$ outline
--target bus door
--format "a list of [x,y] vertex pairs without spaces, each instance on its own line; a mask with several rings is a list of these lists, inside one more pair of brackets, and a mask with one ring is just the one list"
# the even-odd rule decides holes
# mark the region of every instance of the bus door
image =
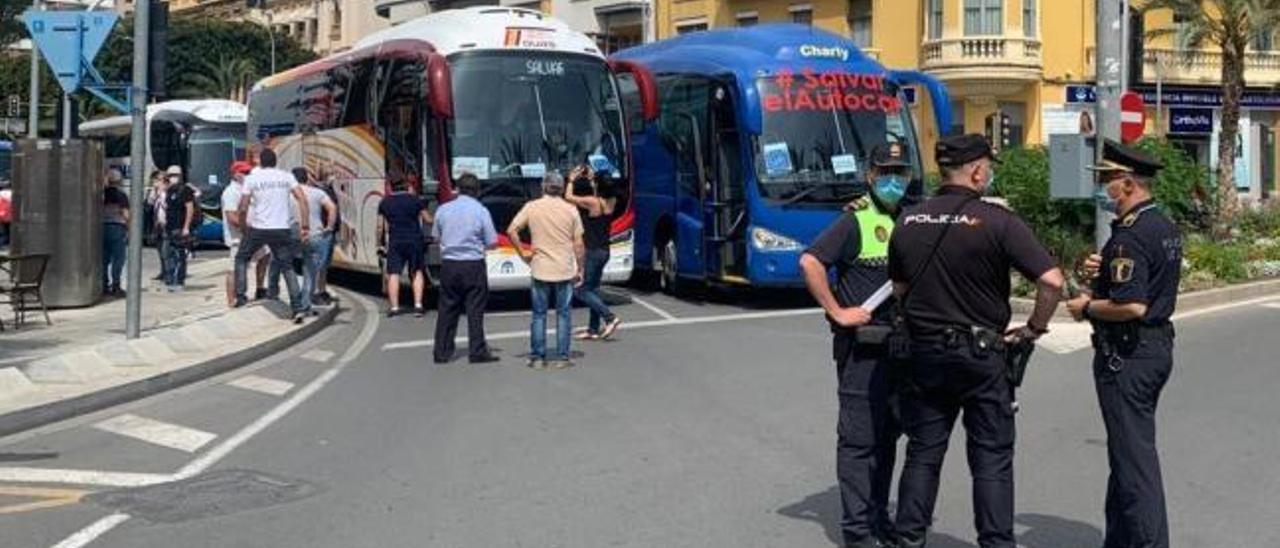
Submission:
[[708,273],[717,279],[730,280],[743,277],[746,257],[745,237],[746,215],[745,191],[741,171],[741,135],[738,129],[735,99],[730,82],[717,82],[712,89],[709,115],[711,155],[708,180],[704,185],[703,204],[707,230],[706,239],[708,246]]
[[661,94],[663,106],[660,122],[664,144],[674,158],[673,209],[675,232],[673,256],[663,256],[664,268],[670,268],[669,262],[675,262],[674,273],[682,278],[706,279],[708,248],[706,237],[707,215],[706,200],[710,182],[709,162],[711,158],[709,113],[712,81],[701,75],[679,75],[665,80]]

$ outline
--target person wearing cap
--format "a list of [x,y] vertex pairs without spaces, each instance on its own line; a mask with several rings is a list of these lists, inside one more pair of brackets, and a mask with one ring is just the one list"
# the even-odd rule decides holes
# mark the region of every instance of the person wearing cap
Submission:
[[103,199],[103,293],[112,297],[121,293],[121,282],[127,247],[127,227],[130,221],[129,199],[121,187],[123,176],[119,170],[112,168],[107,173]]
[[[221,205],[224,223],[223,228],[224,244],[230,249],[230,258],[234,261],[246,229],[245,220],[239,211],[239,203],[243,193],[244,178],[253,170],[253,165],[245,160],[232,162],[230,169],[232,182],[223,189],[221,196]],[[256,290],[260,293],[265,292],[265,277],[267,273],[269,250],[264,247],[252,257],[251,261],[255,263]],[[227,271],[225,284],[228,306],[235,306],[234,269]]]
[[[889,241],[912,174],[905,147],[898,143],[883,143],[871,152],[866,173],[867,195],[853,201],[845,212],[821,233],[800,258],[800,265],[810,294],[825,311],[833,334],[833,353],[838,375],[837,474],[842,510],[841,528],[845,548],[876,548],[893,542],[894,528],[887,510],[898,439],[901,435],[896,403],[897,387],[884,340],[893,321],[890,302],[869,310],[860,306],[888,282],[887,259]],[[836,286],[833,292],[828,273],[834,269]]]
[[[576,206],[565,200],[566,184],[560,173],[550,172],[545,175],[542,182],[543,196],[524,205],[508,226],[507,236],[523,260],[529,264],[532,277],[531,288],[532,311],[531,332],[531,351],[527,365],[532,369],[565,369],[574,365],[570,358],[572,320],[570,310],[574,287],[582,284],[585,260],[584,228]],[[546,317],[553,298],[557,319],[557,347],[555,356],[548,361],[546,338]],[[526,248],[523,244],[520,233],[528,228],[532,244]]]
[[1178,227],[1158,210],[1151,193],[1151,184],[1162,167],[1159,162],[1135,150],[1109,140],[1105,142],[1102,163],[1091,168],[1098,172],[1103,208],[1118,214],[1110,237],[1100,253],[1086,262],[1086,273],[1093,278],[1092,290],[1068,301],[1067,308],[1077,321],[1088,320],[1093,324],[1095,353],[1093,363],[1096,390],[1107,434],[1110,471],[1105,502],[1106,529],[1104,547],[1168,548],[1169,544],[1168,524],[1156,438],[1155,414],[1160,395],[1171,374],[1174,332],[1170,319],[1175,309],[1182,262],[1183,239]]
[[[980,200],[993,182],[995,155],[985,137],[971,134],[944,138],[936,145],[936,159],[944,180],[936,195],[917,206],[906,208],[898,218],[890,245],[888,271],[895,288],[902,327],[908,341],[894,357],[902,361],[904,381],[900,397],[903,428],[909,440],[899,490],[896,525],[901,547],[924,547],[938,491],[940,472],[955,420],[962,414],[967,437],[978,545],[982,548],[1011,548],[1015,547],[1013,465],[1015,430],[1012,386],[1005,372],[1005,345],[1032,340],[1047,332],[1049,321],[1057,307],[1065,281],[1053,258],[1022,219],[1003,207]],[[1026,324],[1009,330],[1011,269],[1037,284],[1035,307]]]
[[191,228],[197,214],[196,197],[191,186],[184,182],[182,168],[174,164],[166,170],[166,184],[163,193],[163,215],[161,219],[163,226],[163,244],[165,251],[165,284],[169,292],[182,291],[187,274],[188,249],[191,238]]
[[[247,267],[253,256],[265,246],[270,248],[272,261],[282,273],[288,291],[293,323],[300,324],[309,313],[301,294],[300,285],[292,269],[293,262],[299,254],[300,240],[307,237],[312,227],[308,223],[310,215],[305,195],[292,174],[277,168],[278,157],[271,148],[263,148],[258,155],[259,167],[247,175],[241,188],[242,194],[238,208],[248,230],[235,257],[235,308],[247,304]],[[301,225],[297,235],[290,229],[290,216],[291,204],[296,204]]]

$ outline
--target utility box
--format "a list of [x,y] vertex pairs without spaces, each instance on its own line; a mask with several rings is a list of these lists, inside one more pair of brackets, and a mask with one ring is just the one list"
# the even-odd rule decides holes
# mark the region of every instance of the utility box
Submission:
[[17,142],[13,156],[13,215],[11,253],[17,255],[44,253],[50,255],[43,286],[44,301],[48,307],[80,307],[92,305],[100,298],[103,284],[102,207],[104,156],[101,143],[95,141],[73,140],[23,139]]
[[1050,136],[1049,149],[1050,175],[1050,197],[1056,199],[1092,199],[1096,193],[1094,173],[1087,168],[1095,163],[1094,149],[1096,139],[1081,135],[1055,134]]

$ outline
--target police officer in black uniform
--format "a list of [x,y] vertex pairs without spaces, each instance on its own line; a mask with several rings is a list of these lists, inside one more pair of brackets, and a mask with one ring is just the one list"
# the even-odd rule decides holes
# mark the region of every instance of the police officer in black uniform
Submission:
[[[846,548],[875,548],[892,545],[893,525],[887,510],[896,453],[896,443],[901,434],[896,406],[896,381],[892,378],[885,341],[892,318],[892,307],[888,302],[870,311],[861,307],[875,292],[888,284],[887,266],[888,245],[900,204],[904,199],[912,175],[904,146],[898,143],[884,143],[872,150],[867,173],[868,194],[853,201],[846,212],[825,230],[803,254],[800,262],[810,294],[826,310],[833,334],[833,351],[838,373],[837,475],[841,494],[843,541]],[[828,275],[830,268],[836,271],[836,289],[833,294]]]
[[[932,519],[944,456],[955,420],[963,411],[979,545],[983,548],[1013,548],[1014,489],[1013,484],[1014,417],[1013,390],[1006,370],[1005,345],[1034,339],[1045,332],[1060,299],[1065,279],[1050,255],[1020,218],[1003,207],[980,200],[993,178],[994,153],[985,137],[971,134],[940,139],[935,156],[944,177],[936,196],[900,214],[890,247],[889,273],[898,293],[899,307],[909,340],[903,360],[905,378],[901,393],[902,423],[909,440],[899,492],[896,524],[901,547],[922,547]],[[1036,306],[1026,325],[1010,329],[1010,271],[1015,269],[1037,285]]]
[[1104,144],[1103,162],[1093,168],[1100,173],[1099,182],[1105,186],[1106,204],[1119,215],[1100,257],[1095,255],[1087,265],[1091,275],[1095,276],[1092,294],[1083,294],[1068,302],[1068,308],[1077,321],[1089,320],[1093,323],[1095,355],[1093,365],[1097,393],[1107,433],[1110,474],[1106,497],[1106,548],[1169,548],[1168,526],[1155,432],[1155,413],[1160,394],[1171,373],[1174,330],[1169,320],[1175,309],[1182,259],[1182,238],[1178,228],[1156,208],[1149,188],[1161,166],[1158,161],[1110,140]]

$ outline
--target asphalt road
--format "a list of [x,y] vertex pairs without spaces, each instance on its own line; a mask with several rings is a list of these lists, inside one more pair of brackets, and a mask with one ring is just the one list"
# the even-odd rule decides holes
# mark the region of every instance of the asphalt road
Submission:
[[[348,312],[329,331],[286,354],[195,386],[0,442],[0,547],[331,547],[416,546],[575,547],[834,546],[839,515],[834,473],[835,376],[824,322],[800,296],[729,295],[701,304],[648,294],[618,308],[627,323],[616,342],[578,344],[577,369],[538,373],[523,368],[527,320],[520,297],[500,301],[488,329],[504,360],[497,365],[429,364],[432,317],[383,319],[364,297],[347,295]],[[1161,404],[1160,435],[1174,546],[1280,546],[1274,465],[1280,456],[1277,343],[1279,299],[1180,319],[1176,368]],[[1051,351],[1038,352],[1022,393],[1016,471],[1019,544],[1034,548],[1093,548],[1101,544],[1102,502],[1106,479],[1105,438],[1079,329],[1061,328]],[[957,431],[945,470],[932,546],[950,548],[974,546],[962,433]]]

